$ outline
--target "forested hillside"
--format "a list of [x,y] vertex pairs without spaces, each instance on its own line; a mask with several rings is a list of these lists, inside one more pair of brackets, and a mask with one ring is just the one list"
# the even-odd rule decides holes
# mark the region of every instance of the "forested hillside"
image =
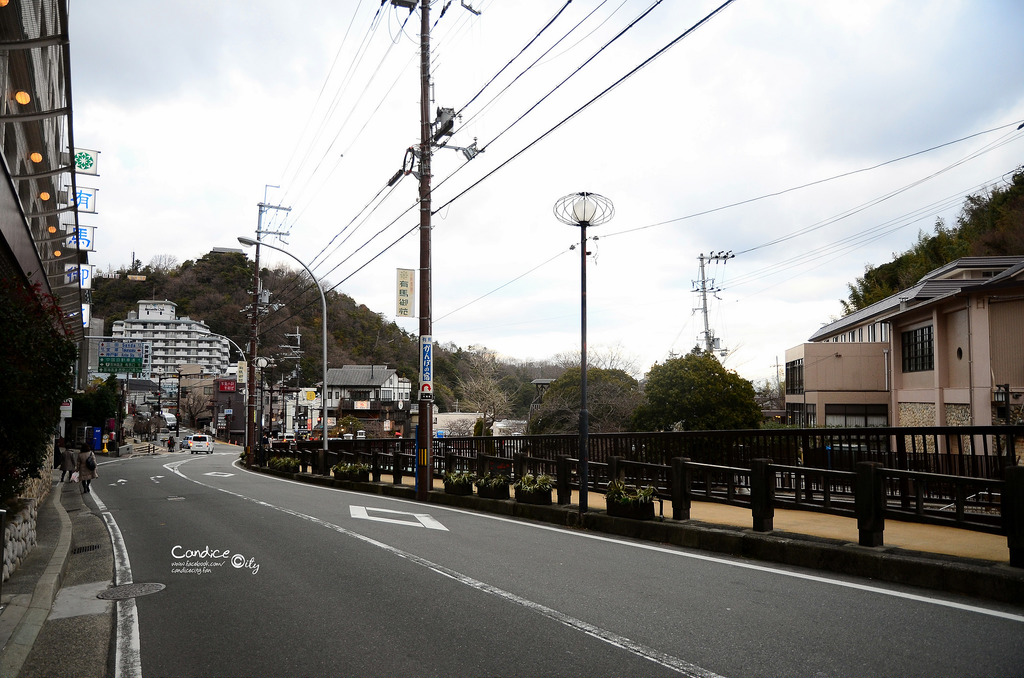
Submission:
[[986,194],[974,195],[967,198],[955,225],[948,226],[939,219],[931,236],[922,232],[911,249],[901,254],[895,254],[892,262],[876,266],[867,266],[864,276],[849,285],[849,299],[841,301],[846,314],[869,305],[914,285],[927,273],[958,258],[970,256],[1024,255],[1024,167],[1018,167],[1005,186],[994,187]]
[[[97,277],[92,294],[94,317],[106,320],[108,331],[113,321],[125,319],[141,299],[171,300],[177,304],[177,314],[205,322],[213,332],[224,335],[247,350],[250,333],[249,309],[253,280],[253,262],[241,253],[213,253],[179,264],[171,258],[157,256],[145,267],[138,261],[112,278]],[[260,324],[260,355],[276,358],[276,366],[269,376],[273,380],[291,378],[297,364],[302,384],[320,382],[321,313],[319,295],[309,276],[284,267],[262,269],[263,288],[271,293]],[[463,411],[472,411],[482,402],[494,399],[481,384],[499,383],[508,400],[499,405],[500,417],[525,417],[534,394],[533,379],[558,376],[563,369],[551,363],[528,363],[512,360],[499,360],[485,351],[466,350],[448,343],[435,348],[435,395],[442,410],[455,409],[457,402]],[[348,364],[386,364],[417,385],[418,371],[418,338],[347,295],[328,291],[328,362],[333,368]],[[296,344],[295,334],[301,335],[302,358],[297,361],[283,358],[291,352],[282,347]],[[232,360],[241,359],[233,349]]]

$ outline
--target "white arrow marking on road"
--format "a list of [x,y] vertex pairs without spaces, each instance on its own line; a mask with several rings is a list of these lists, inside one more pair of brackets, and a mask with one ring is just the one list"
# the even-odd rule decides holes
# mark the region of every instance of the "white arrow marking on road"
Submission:
[[217,477],[231,477],[235,474],[230,473],[220,472],[210,472],[203,475]]
[[[351,517],[361,519],[415,527],[422,527],[435,530],[448,531],[446,527],[430,515],[359,506],[351,505],[350,510]],[[368,514],[371,512],[410,517],[415,520],[392,518]]]
[[149,479],[158,485],[159,483],[159,479],[163,478],[164,476],[160,475],[162,476],[153,476]]
[[115,486],[129,482],[125,479],[119,479],[114,483],[110,483],[111,486]]

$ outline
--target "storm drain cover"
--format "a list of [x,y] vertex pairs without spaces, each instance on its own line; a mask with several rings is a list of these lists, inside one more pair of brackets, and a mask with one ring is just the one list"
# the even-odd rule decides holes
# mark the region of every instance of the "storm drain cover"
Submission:
[[159,583],[133,583],[112,587],[97,594],[97,598],[108,600],[123,600],[158,592],[164,589],[166,585]]

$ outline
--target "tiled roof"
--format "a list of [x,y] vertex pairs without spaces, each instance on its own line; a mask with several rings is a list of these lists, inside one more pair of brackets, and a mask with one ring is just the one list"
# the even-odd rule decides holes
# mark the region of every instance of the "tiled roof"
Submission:
[[[1024,271],[1024,256],[1003,256],[999,257],[965,257],[949,263],[926,274],[916,285],[852,313],[840,319],[823,326],[809,338],[811,342],[820,341],[870,322],[883,320],[903,310],[903,303],[912,308],[938,298],[957,294],[966,289],[1007,281]],[[943,277],[956,270],[979,269],[1006,269],[991,278],[955,279]]]
[[332,368],[328,370],[327,380],[329,386],[356,387],[368,387],[381,386],[397,372],[384,365],[347,365],[341,368]]

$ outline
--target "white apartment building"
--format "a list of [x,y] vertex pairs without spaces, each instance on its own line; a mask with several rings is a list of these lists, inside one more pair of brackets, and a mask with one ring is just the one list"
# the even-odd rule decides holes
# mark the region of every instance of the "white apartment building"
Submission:
[[144,373],[150,373],[157,368],[161,368],[165,374],[174,374],[182,364],[199,365],[205,373],[225,374],[229,370],[229,343],[226,337],[212,333],[205,323],[185,317],[177,318],[175,303],[167,300],[140,300],[138,304],[138,310],[130,312],[128,319],[115,321],[110,331],[113,337],[145,341],[151,345],[151,351],[147,353]]

